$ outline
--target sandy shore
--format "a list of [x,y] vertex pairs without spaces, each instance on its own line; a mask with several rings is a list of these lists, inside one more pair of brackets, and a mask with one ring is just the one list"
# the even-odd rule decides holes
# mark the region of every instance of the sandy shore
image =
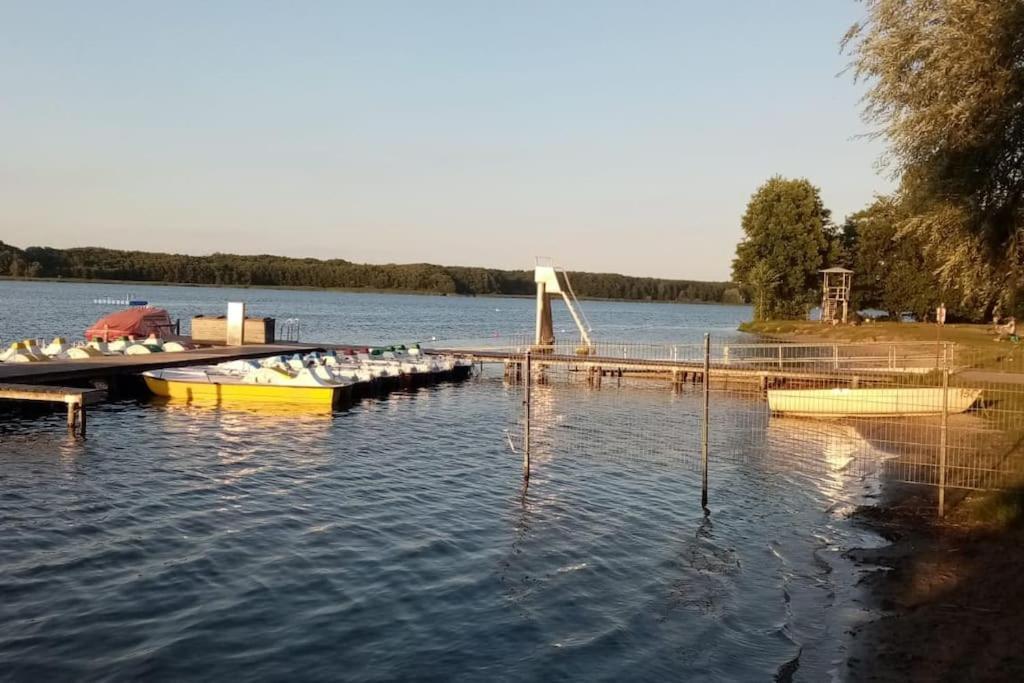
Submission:
[[1020,644],[1024,615],[1024,498],[1019,494],[952,494],[946,520],[937,519],[934,488],[889,483],[880,504],[859,509],[854,518],[890,541],[890,545],[876,549],[854,549],[847,556],[878,571],[869,572],[863,582],[880,617],[855,628],[850,634],[855,644],[847,664],[848,680],[911,681],[1024,680],[1024,648]]

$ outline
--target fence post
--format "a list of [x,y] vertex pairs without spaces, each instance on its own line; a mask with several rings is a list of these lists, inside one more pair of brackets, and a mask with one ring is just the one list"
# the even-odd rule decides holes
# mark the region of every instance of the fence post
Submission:
[[531,358],[531,351],[528,349],[525,354],[524,359],[524,372],[523,376],[524,388],[524,421],[523,464],[523,476],[525,480],[529,480],[530,474],[531,444],[530,434],[531,426],[531,385],[532,381]]
[[702,488],[701,505],[706,515],[708,500],[708,452],[709,430],[709,407],[710,385],[710,334],[706,332],[704,340],[703,395],[703,408],[701,438],[702,482]]
[[889,350],[889,369],[896,369],[896,351],[894,345],[890,345]]
[[834,343],[833,348],[833,360],[834,370],[839,370],[839,358],[838,345]]
[[783,369],[783,348],[781,344],[778,347],[778,365],[779,369]]
[[939,466],[938,515],[941,519],[944,515],[946,475],[948,437],[948,402],[949,380],[949,368],[943,368],[942,401],[942,407],[940,431]]

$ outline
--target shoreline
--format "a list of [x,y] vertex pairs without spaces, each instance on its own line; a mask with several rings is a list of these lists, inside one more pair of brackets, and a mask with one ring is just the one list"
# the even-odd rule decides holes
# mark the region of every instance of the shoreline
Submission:
[[[842,555],[851,561],[862,576],[857,582],[868,618],[850,627],[844,634],[848,650],[841,676],[848,680],[893,681],[924,680],[1024,680],[1024,651],[1017,640],[1024,604],[1024,490],[980,491],[946,487],[946,517],[937,516],[937,487],[904,483],[880,470],[878,496],[874,502],[857,507],[848,518],[855,525],[885,540],[881,546],[845,548]],[[890,323],[830,328],[817,323],[772,322],[742,325],[741,329],[765,341],[807,343],[935,342],[939,333],[943,341],[960,343],[976,351],[1006,347],[994,343],[990,326],[979,324],[937,325],[913,323]],[[914,432],[912,440],[921,446],[911,463],[938,449],[936,431],[930,421],[923,418],[903,427]],[[886,451],[886,427],[867,421],[853,421],[860,435],[882,451]],[[982,461],[1013,446],[995,432],[981,450]],[[950,422],[953,433],[965,427],[962,416]]]
[[821,344],[896,343],[956,343],[967,346],[990,347],[996,336],[991,326],[983,323],[953,323],[940,326],[933,323],[899,322],[882,322],[866,324],[829,326],[816,321],[781,321],[745,322],[738,327],[739,331],[758,336],[766,341],[775,342]]
[[1015,680],[1024,678],[1024,654],[1016,638],[1024,604],[1024,513],[1024,500],[1019,493],[989,493],[949,490],[945,520],[936,516],[934,488],[883,479],[879,503],[858,508],[850,517],[854,523],[886,539],[887,544],[877,548],[850,548],[844,554],[866,573],[860,581],[869,602],[867,607],[879,615],[848,630],[851,646],[845,669],[850,680]]
[[[86,278],[18,277],[0,274],[0,282],[41,282],[75,284],[95,284],[137,286],[150,286],[280,291],[298,291],[405,295],[468,298],[535,299],[535,294],[517,294],[489,293],[471,294],[438,292],[421,290],[362,288],[323,287],[292,285],[258,285],[195,283],[164,281],[93,279]],[[749,304],[728,303],[697,300],[670,301],[666,300],[602,298],[597,297],[579,297],[580,301],[635,303],[700,305],[713,306],[748,307]]]

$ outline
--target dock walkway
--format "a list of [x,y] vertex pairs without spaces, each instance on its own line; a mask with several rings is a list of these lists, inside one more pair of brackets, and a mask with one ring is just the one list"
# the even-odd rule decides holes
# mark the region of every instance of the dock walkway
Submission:
[[60,403],[67,405],[68,429],[73,433],[77,432],[84,437],[86,433],[86,405],[99,401],[105,396],[105,392],[99,390],[70,387],[41,386],[3,383],[0,387],[0,400],[5,400]]
[[[737,364],[714,360],[709,367],[712,379],[719,382],[756,384],[763,388],[791,383],[807,383],[832,386],[859,386],[861,382],[879,381],[904,375],[905,370],[897,368],[828,368],[798,359],[789,360],[779,368],[771,358],[759,363]],[[560,366],[592,376],[597,383],[602,376],[664,377],[676,385],[687,381],[704,382],[704,361],[636,358],[533,352],[532,361],[536,367]],[[455,355],[470,359],[475,363],[504,363],[514,374],[524,358],[524,352],[516,350],[440,348],[423,350],[427,353]]]
[[266,357],[282,354],[305,353],[326,349],[321,345],[289,343],[285,344],[250,345],[230,347],[215,347],[172,353],[168,352],[134,355],[115,355],[77,360],[54,360],[24,363],[0,363],[0,382],[34,384],[45,384],[57,382],[85,382],[120,375],[138,374],[148,370],[214,364],[236,360]]

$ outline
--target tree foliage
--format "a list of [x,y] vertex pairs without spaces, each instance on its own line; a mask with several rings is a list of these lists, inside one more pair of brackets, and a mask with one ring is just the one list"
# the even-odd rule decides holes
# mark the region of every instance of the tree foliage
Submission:
[[805,179],[786,179],[777,176],[770,179],[752,195],[742,219],[743,239],[737,246],[732,272],[734,281],[743,285],[754,300],[757,318],[802,318],[817,299],[820,288],[818,271],[839,256],[839,243],[836,231],[830,220],[830,212],[823,206],[818,189]]
[[901,182],[900,194],[907,213],[900,221],[900,231],[914,233],[938,265],[937,274],[945,285],[958,291],[964,305],[978,312],[1012,296],[1020,281],[1024,219],[1024,2],[1014,0],[865,0],[867,19],[849,29],[843,45],[852,56],[855,77],[868,83],[863,117],[889,142],[887,161]]
[[[453,267],[428,264],[360,264],[338,259],[289,258],[269,255],[242,255],[220,254],[198,256],[91,248],[57,249],[45,247],[32,247],[22,250],[0,243],[0,275],[19,277],[51,277],[248,286],[279,286],[407,291],[469,295],[482,294],[529,295],[535,291],[532,271],[515,271],[470,267]],[[667,301],[722,302],[731,283],[630,277],[621,274],[571,273],[574,290],[580,297]]]
[[853,290],[853,302],[856,309],[871,308],[884,310],[894,317],[903,312],[911,312],[919,319],[924,319],[945,297],[941,288],[935,286],[935,272],[938,266],[928,257],[918,234],[901,232],[900,225],[906,219],[905,211],[893,197],[878,197],[871,205],[847,218],[843,231],[844,243],[849,251],[847,262],[854,271]]

